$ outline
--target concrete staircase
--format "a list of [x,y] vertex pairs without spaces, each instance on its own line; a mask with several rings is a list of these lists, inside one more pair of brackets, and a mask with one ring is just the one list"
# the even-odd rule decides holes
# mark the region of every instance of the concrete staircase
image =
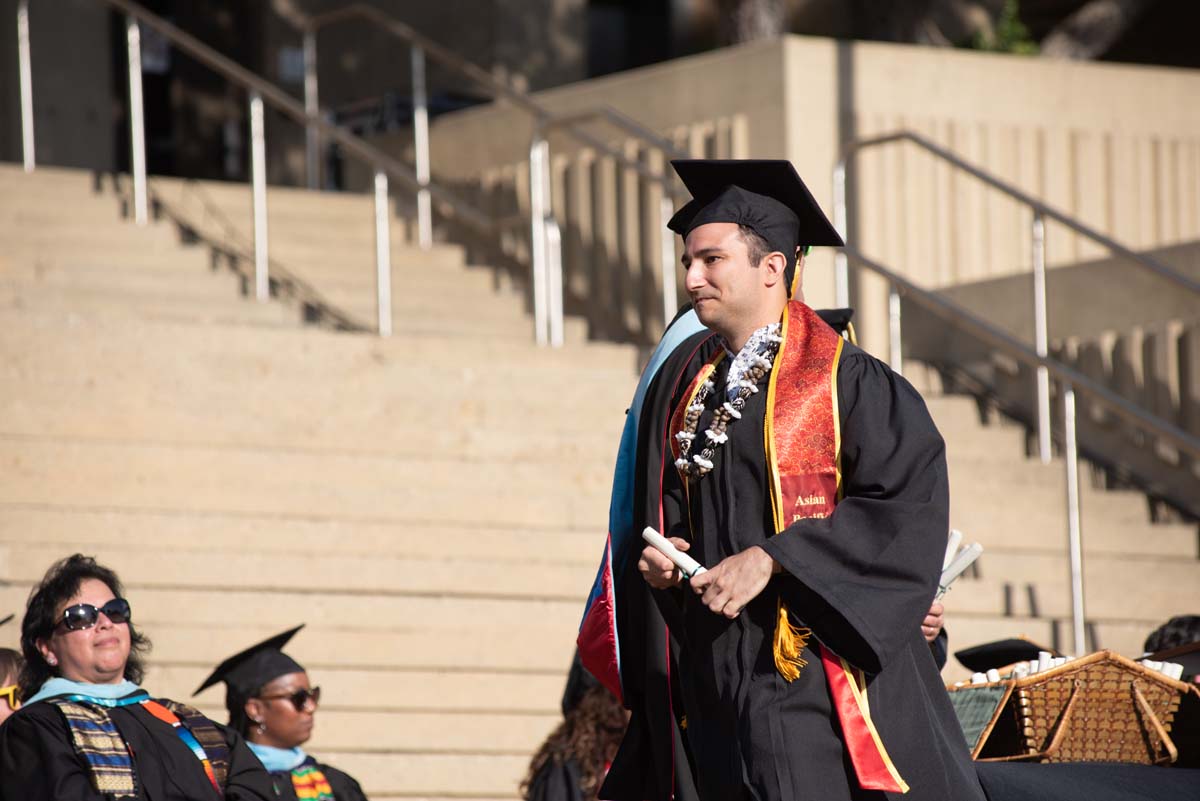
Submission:
[[[371,200],[272,188],[270,231],[280,300],[261,305],[245,298],[250,197],[244,186],[154,180],[162,218],[143,229],[121,219],[123,193],[83,172],[40,168],[33,176],[0,164],[0,609],[17,610],[51,561],[76,550],[94,554],[122,574],[139,623],[155,643],[147,685],[158,694],[185,699],[219,658],[298,622],[309,624],[289,648],[326,692],[310,750],[360,778],[372,798],[512,799],[533,749],[559,720],[558,701],[582,606],[603,542],[612,459],[638,366],[632,348],[583,343],[576,327],[561,352],[533,348],[522,295],[445,244],[425,253],[407,245],[407,224],[393,224],[394,338],[301,324],[307,316],[365,328],[375,313]],[[950,448],[954,524],[988,548],[977,578],[966,578],[947,599],[953,648],[1019,632],[1049,642],[1054,620],[1068,614],[1061,468],[1025,462],[1019,429],[981,426],[972,401],[936,395],[936,382],[917,375]],[[1171,614],[1200,608],[1195,528],[1148,525],[1140,498],[1087,492],[1083,502],[1090,610],[1101,644],[1135,654],[1146,631]],[[218,688],[199,696],[199,705],[221,720],[223,695]],[[1038,610],[1026,608],[1025,583],[1035,584]],[[0,628],[0,644],[15,645],[17,628]],[[1005,585],[1017,588],[1006,610]]]

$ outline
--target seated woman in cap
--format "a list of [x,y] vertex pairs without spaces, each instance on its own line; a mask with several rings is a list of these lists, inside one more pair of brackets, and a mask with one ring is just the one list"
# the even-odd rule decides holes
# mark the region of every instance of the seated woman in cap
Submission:
[[357,781],[348,775],[307,755],[300,746],[310,739],[321,688],[311,686],[305,669],[281,650],[300,629],[301,625],[244,650],[221,663],[197,690],[195,695],[219,682],[225,682],[229,725],[246,737],[250,748],[271,774],[275,797],[281,799],[319,799],[323,801],[366,801],[366,797]]
[[26,703],[0,727],[0,798],[4,801],[94,801],[127,798],[185,801],[244,801],[274,799],[270,779],[240,736],[187,706],[165,699],[155,699],[138,685],[143,675],[142,655],[150,644],[131,624],[131,610],[115,572],[78,553],[53,565],[30,596],[22,626],[21,644],[25,663],[18,684]]

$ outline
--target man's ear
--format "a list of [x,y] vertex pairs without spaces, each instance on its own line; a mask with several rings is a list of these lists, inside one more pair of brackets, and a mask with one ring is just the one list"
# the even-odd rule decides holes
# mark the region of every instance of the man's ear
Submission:
[[784,282],[785,278],[784,274],[786,267],[786,259],[782,253],[775,251],[764,257],[761,263],[763,270],[763,282],[765,287],[773,287]]

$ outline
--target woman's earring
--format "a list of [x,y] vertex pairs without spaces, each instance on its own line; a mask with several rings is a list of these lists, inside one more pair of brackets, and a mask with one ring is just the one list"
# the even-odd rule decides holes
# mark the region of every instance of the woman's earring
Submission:
[[257,725],[258,732],[260,735],[266,733],[266,727],[264,722],[260,720],[254,720]]
[[57,658],[51,654],[47,659],[48,664],[52,666],[57,666]]

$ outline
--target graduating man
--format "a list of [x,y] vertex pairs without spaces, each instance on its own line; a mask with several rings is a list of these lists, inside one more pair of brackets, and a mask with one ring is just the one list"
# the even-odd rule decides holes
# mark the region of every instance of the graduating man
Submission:
[[[632,502],[634,528],[651,525],[709,569],[688,581],[653,547],[624,556],[607,548],[610,582],[602,567],[579,641],[586,665],[632,709],[631,724],[599,797],[616,801],[782,799],[867,799],[906,794],[912,799],[983,799],[963,738],[920,627],[936,589],[948,528],[948,494],[943,443],[918,393],[887,366],[843,340],[802,301],[802,247],[843,243],[787,161],[678,161],[672,163],[693,197],[669,223],[684,239],[687,292],[703,329],[657,354],[653,376],[637,397]],[[619,646],[619,654],[604,664],[596,640]],[[607,611],[612,625],[597,625],[593,606]]]

